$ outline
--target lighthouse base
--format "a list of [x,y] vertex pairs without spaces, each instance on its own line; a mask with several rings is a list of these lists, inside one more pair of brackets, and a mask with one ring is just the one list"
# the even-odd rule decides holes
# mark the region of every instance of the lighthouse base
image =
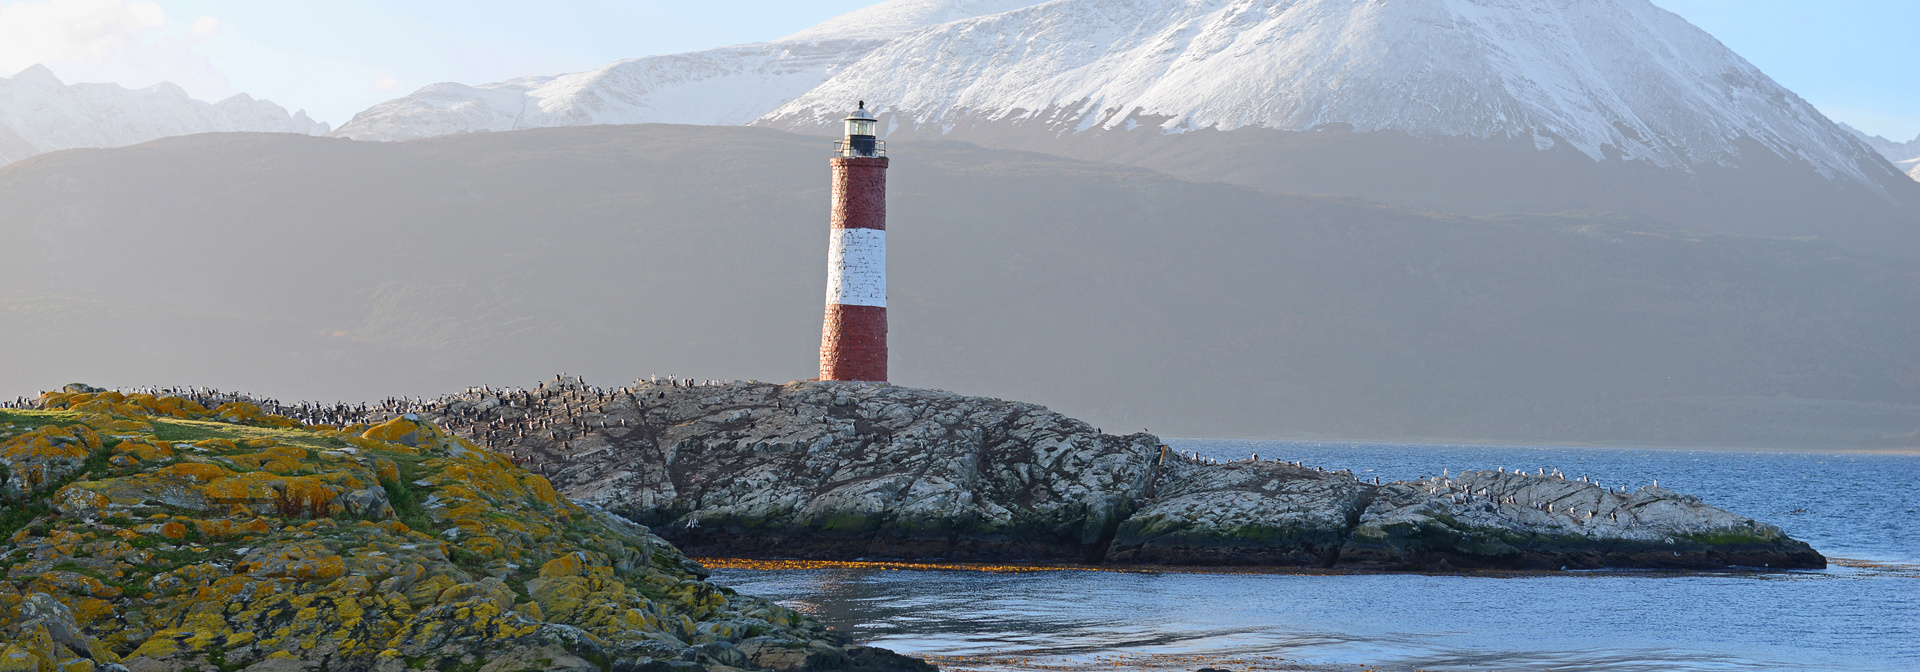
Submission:
[[887,323],[886,307],[830,304],[826,308],[820,354],[819,380],[829,380],[886,382],[888,375]]

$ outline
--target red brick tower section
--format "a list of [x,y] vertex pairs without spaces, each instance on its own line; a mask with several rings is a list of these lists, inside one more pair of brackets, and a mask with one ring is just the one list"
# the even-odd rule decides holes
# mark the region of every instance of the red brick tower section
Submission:
[[863,105],[847,119],[847,133],[832,159],[831,219],[828,284],[820,354],[820,380],[887,381],[888,375],[885,250],[887,157],[873,135],[874,121]]

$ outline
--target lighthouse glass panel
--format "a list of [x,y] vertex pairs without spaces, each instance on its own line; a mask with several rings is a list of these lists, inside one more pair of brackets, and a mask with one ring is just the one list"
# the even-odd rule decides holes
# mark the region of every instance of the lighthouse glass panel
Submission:
[[848,120],[847,125],[847,134],[850,136],[871,136],[875,135],[875,131],[876,121],[870,120]]

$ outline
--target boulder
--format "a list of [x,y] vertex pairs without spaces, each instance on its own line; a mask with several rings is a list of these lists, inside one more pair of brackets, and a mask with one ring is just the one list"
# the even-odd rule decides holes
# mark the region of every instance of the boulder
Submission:
[[47,425],[0,442],[0,488],[0,498],[23,498],[46,488],[84,468],[89,457],[102,446],[102,438],[94,430],[82,425],[63,426]]

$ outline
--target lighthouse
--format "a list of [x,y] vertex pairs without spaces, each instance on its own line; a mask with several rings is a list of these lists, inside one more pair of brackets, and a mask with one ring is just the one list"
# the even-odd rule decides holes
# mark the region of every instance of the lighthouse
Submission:
[[845,119],[845,137],[838,142],[830,162],[832,177],[828,277],[820,355],[819,380],[886,382],[888,367],[886,299],[886,173],[888,162],[883,144],[875,136],[876,121],[863,102]]

